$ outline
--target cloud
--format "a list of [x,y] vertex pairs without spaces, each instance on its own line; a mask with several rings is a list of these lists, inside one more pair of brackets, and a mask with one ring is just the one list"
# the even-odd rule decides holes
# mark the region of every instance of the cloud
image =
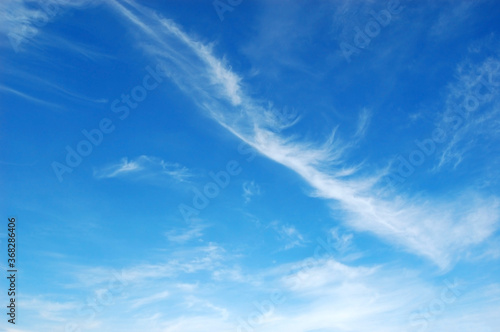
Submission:
[[283,330],[296,332],[311,331],[410,331],[416,327],[411,319],[413,313],[420,307],[434,300],[444,286],[438,285],[430,285],[422,282],[414,272],[408,271],[401,271],[388,266],[383,269],[379,266],[370,267],[345,265],[333,259],[321,259],[310,262],[299,262],[291,268],[291,272],[281,279],[284,286],[288,291],[283,293],[286,298],[286,302],[280,306],[276,306],[274,312],[261,325],[253,325],[257,330],[266,332],[270,331]]
[[[65,313],[61,326],[74,322],[87,330],[117,330],[126,331],[144,329],[151,331],[177,330],[182,331],[182,327],[191,328],[201,328],[197,324],[191,325],[195,320],[207,321],[207,326],[223,324],[227,330],[230,326],[226,321],[229,310],[205,298],[198,297],[213,291],[213,284],[223,285],[229,280],[227,274],[232,268],[225,263],[232,258],[223,248],[212,242],[206,245],[173,252],[169,247],[165,262],[132,264],[121,269],[108,267],[72,266],[66,269],[71,280],[62,287],[80,290],[77,294],[81,294],[81,302],[71,302],[66,305],[74,309]],[[203,275],[212,276],[214,281],[200,284],[199,280]],[[93,303],[97,303],[96,315],[88,318],[88,313]],[[192,277],[197,283],[187,283]],[[47,309],[37,308],[41,312]],[[181,313],[177,314],[179,308]]]
[[18,97],[20,97],[30,102],[34,103],[53,109],[59,109],[63,108],[60,105],[53,103],[37,98],[25,93],[12,88],[6,86],[0,85],[0,91],[3,91],[14,95]]
[[173,230],[169,231],[165,234],[167,238],[170,242],[179,243],[184,243],[189,241],[195,239],[199,238],[203,236],[203,230],[209,226],[199,223],[195,223],[191,225],[190,224],[189,228],[181,230]]
[[87,44],[75,41],[68,38],[64,38],[59,35],[51,33],[45,33],[34,40],[35,43],[44,47],[45,48],[50,48],[59,50],[62,52],[66,52],[71,53],[71,57],[77,56],[82,57],[91,62],[98,63],[103,60],[107,61],[112,60],[117,60],[114,56],[107,53],[99,49],[95,46],[91,44]]
[[[116,285],[118,280],[123,283],[123,291],[110,301],[94,320],[81,325],[90,331],[107,330],[133,331],[142,328],[152,332],[169,331],[200,331],[208,329],[219,331],[245,331],[245,324],[255,331],[291,331],[295,332],[316,331],[430,331],[437,330],[447,332],[456,331],[460,323],[465,324],[464,331],[494,331],[485,328],[494,326],[498,319],[494,313],[500,309],[500,288],[498,284],[486,282],[481,286],[441,277],[426,281],[415,271],[388,264],[382,265],[347,264],[334,259],[323,246],[311,257],[259,271],[248,272],[227,263],[227,252],[218,245],[210,244],[174,254],[170,252],[168,261],[163,264],[142,264],[130,266],[117,273],[114,269],[81,267],[81,271],[75,274],[76,280],[75,285],[86,293],[92,288],[98,300],[108,285]],[[87,296],[82,296],[82,304],[77,306],[74,302],[52,304],[39,302],[28,308],[52,313],[52,319],[63,315],[72,321],[79,321],[70,311],[85,305]],[[348,247],[351,242],[351,236],[333,229],[329,232],[338,248]],[[245,282],[245,290],[237,289],[238,298],[231,292],[220,292],[234,289],[229,282]],[[199,282],[198,272],[208,272],[213,280]],[[190,275],[195,276],[196,284],[185,284]],[[279,301],[273,302],[276,296],[271,294],[278,294]],[[266,282],[247,282],[260,279]]]
[[0,2],[0,33],[5,34],[8,38],[10,45],[1,45],[5,47],[12,47],[16,52],[24,50],[24,44],[35,41],[43,27],[53,20],[63,12],[75,8],[82,9],[96,4],[100,1],[94,0],[77,0],[73,1],[65,0],[48,0],[35,5],[22,1],[4,1]]
[[[278,285],[266,295],[261,295],[254,303],[256,308],[244,315],[237,328],[266,332],[277,331],[292,331],[296,332],[315,331],[437,331],[455,331],[462,316],[470,317],[466,331],[491,331],[484,328],[493,326],[498,319],[491,316],[492,311],[500,307],[498,300],[498,285],[494,283],[479,287],[443,277],[437,278],[434,282],[424,281],[418,272],[389,265],[354,265],[344,264],[330,257],[322,257],[322,251],[320,254],[292,264],[284,264],[274,270],[280,272],[272,275],[277,279],[266,283],[267,290],[277,281]],[[453,325],[447,326],[448,321]]]
[[478,149],[480,145],[484,147],[492,143],[495,144],[500,134],[500,124],[498,120],[500,113],[500,61],[498,55],[477,61],[468,60],[457,67],[457,80],[448,87],[448,93],[445,103],[445,108],[438,123],[438,128],[445,130],[447,137],[446,143],[440,152],[438,164],[435,169],[440,169],[451,163],[455,169],[466,158],[467,152]]
[[96,98],[84,95],[84,94],[73,91],[57,82],[55,82],[45,77],[40,77],[32,73],[21,70],[17,70],[13,68],[6,68],[5,74],[10,76],[9,82],[13,81],[23,85],[32,89],[40,89],[36,91],[45,95],[50,94],[56,94],[58,98],[63,97],[75,102],[76,101],[81,101],[93,104],[104,104],[108,102],[108,99],[104,98]]
[[292,225],[283,225],[275,221],[269,225],[278,233],[280,240],[286,243],[284,249],[285,250],[291,249],[298,246],[304,246],[305,242],[303,235]]
[[[360,231],[370,231],[379,237],[408,251],[426,257],[444,269],[458,259],[464,250],[485,240],[497,229],[500,213],[498,199],[493,196],[484,196],[467,190],[452,198],[413,196],[402,193],[382,191],[382,185],[378,183],[385,170],[357,171],[357,166],[351,166],[345,155],[356,146],[343,142],[333,129],[331,136],[324,142],[310,142],[295,136],[287,136],[272,128],[274,122],[265,115],[266,106],[245,94],[241,85],[242,79],[232,71],[225,60],[217,59],[208,46],[185,33],[173,21],[160,17],[153,11],[129,1],[129,9],[114,1],[114,9],[132,26],[140,41],[137,46],[142,48],[167,68],[167,75],[192,98],[196,104],[223,127],[270,159],[296,172],[313,188],[313,195],[330,201],[335,213],[341,215],[345,223]],[[364,132],[368,128],[361,124],[359,132]],[[362,118],[367,123],[368,117],[366,113]]]
[[207,330],[214,331],[233,331],[230,329],[234,326],[222,316],[213,316],[211,311],[211,313],[186,316],[181,316],[177,318],[164,319],[160,322],[156,322],[156,327],[151,327],[147,330],[158,332],[164,331],[175,332],[195,332]]
[[356,131],[354,135],[354,138],[363,138],[365,135],[369,127],[372,114],[371,113],[368,109],[364,108],[365,109],[362,109],[359,115],[359,118]]
[[429,31],[431,35],[439,40],[449,37],[450,34],[458,34],[461,30],[467,21],[473,19],[475,15],[476,7],[479,2],[461,1],[446,1],[439,5],[442,9],[444,6],[449,7],[444,10],[442,10],[436,22],[430,27]]
[[217,281],[234,282],[243,283],[252,282],[251,278],[247,275],[243,273],[240,267],[236,266],[232,267],[223,268],[215,271],[214,271],[212,275],[213,279]]
[[[55,301],[34,297],[21,302],[21,308],[38,312],[40,320],[59,323],[72,318],[71,312],[82,313],[81,307],[87,304],[89,292],[99,298],[106,294],[106,288],[122,281],[124,289],[113,304],[105,308],[97,319],[82,328],[89,331],[134,331],[143,330],[155,332],[235,331],[242,319],[247,322],[257,320],[248,331],[328,332],[333,331],[420,331],[419,324],[426,324],[427,331],[493,331],[499,324],[500,286],[492,282],[484,287],[458,282],[461,294],[454,301],[436,309],[436,303],[441,305],[443,290],[450,296],[445,283],[433,274],[428,282],[417,272],[388,264],[346,263],[344,254],[353,249],[353,236],[334,228],[329,230],[329,237],[340,257],[324,257],[297,260],[258,272],[244,270],[231,261],[231,252],[214,243],[185,250],[161,248],[162,261],[149,261],[150,256],[144,256],[143,261],[126,266],[118,272],[115,267],[67,266],[58,270],[72,275],[74,282],[62,286],[75,289],[81,302],[75,304],[74,296],[67,302]],[[325,142],[308,141],[300,137],[289,135],[289,130],[298,123],[298,117],[282,115],[270,102],[256,100],[244,93],[244,80],[231,70],[228,61],[215,57],[210,46],[185,33],[173,22],[157,16],[147,9],[126,1],[108,3],[133,25],[132,31],[138,35],[138,45],[168,66],[168,74],[203,110],[228,131],[254,147],[264,156],[296,172],[313,189],[311,194],[330,203],[336,219],[357,230],[370,232],[400,248],[428,258],[443,268],[447,268],[472,246],[484,242],[497,230],[499,203],[495,196],[485,196],[469,190],[449,197],[412,196],[399,192],[385,192],[378,186],[379,170],[370,171],[349,162],[348,156],[369,128],[372,111],[362,110],[351,142],[342,140],[335,129]],[[95,171],[96,178],[156,179],[160,177],[186,182],[192,174],[183,166],[150,156],[141,156],[134,159],[124,159]],[[305,244],[304,237],[294,225],[272,223],[286,250]],[[168,231],[165,235],[171,242],[184,243],[202,236],[204,225],[194,224],[185,229]],[[280,290],[284,300],[270,309],[270,292]],[[38,321],[32,331],[53,331],[57,329]],[[229,282],[246,282],[246,287],[236,288]],[[452,149],[456,149],[466,138],[460,137]],[[252,193],[256,191],[251,181],[247,187]],[[266,283],[247,282],[266,278]]]
[[157,293],[150,296],[144,297],[137,299],[132,303],[131,307],[135,309],[145,305],[164,300],[166,298],[171,294],[167,291],[162,291],[164,292]]
[[145,179],[170,178],[180,182],[188,181],[193,175],[187,168],[177,163],[168,162],[156,157],[142,155],[137,158],[129,161],[127,158],[123,158],[120,162],[106,166],[102,168],[94,170],[94,175],[97,179],[114,178],[123,178],[128,177],[138,180]]
[[27,296],[20,299],[24,310],[34,312],[38,315],[39,319],[47,321],[58,322],[64,322],[67,317],[67,315],[77,308],[77,303],[72,301],[62,302],[58,302],[46,299],[40,296],[32,297]]
[[345,254],[353,248],[353,234],[341,233],[338,227],[337,228],[333,228],[329,230],[329,234],[334,243],[334,247],[336,251],[337,251],[341,254]]
[[260,186],[253,181],[245,181],[242,186],[243,192],[243,196],[245,200],[245,203],[249,203],[251,200],[252,196],[261,195]]
[[229,256],[224,248],[214,243],[210,243],[206,245],[195,247],[183,250],[177,250],[166,258],[164,262],[153,264],[145,263],[118,270],[99,267],[81,267],[81,269],[77,269],[72,273],[78,282],[71,287],[93,287],[106,286],[109,281],[117,279],[121,281],[125,284],[135,284],[143,282],[145,280],[158,280],[175,276],[194,273],[201,271],[213,271],[221,266],[223,262],[229,259]]

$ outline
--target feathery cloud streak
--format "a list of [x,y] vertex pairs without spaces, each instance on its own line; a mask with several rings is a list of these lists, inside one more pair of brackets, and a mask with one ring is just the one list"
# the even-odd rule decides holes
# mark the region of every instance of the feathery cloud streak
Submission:
[[[331,201],[334,208],[350,226],[363,231],[369,231],[386,240],[399,245],[411,252],[427,257],[442,268],[446,268],[459,257],[460,253],[470,246],[482,242],[496,230],[499,217],[499,203],[497,197],[482,197],[479,193],[465,192],[452,198],[406,197],[398,193],[383,193],[378,181],[385,171],[376,171],[369,175],[361,175],[353,165],[346,173],[346,153],[355,146],[351,143],[346,143],[337,138],[334,129],[328,141],[320,144],[283,135],[275,126],[276,120],[272,109],[266,108],[243,91],[242,79],[231,70],[226,60],[217,58],[214,54],[213,47],[195,39],[182,31],[174,21],[160,17],[154,12],[131,1],[117,2],[112,3],[114,9],[132,24],[139,40],[138,45],[154,57],[166,64],[168,76],[217,122],[242,140],[256,149],[263,155],[295,171],[315,190],[314,195]],[[361,115],[357,134],[364,132],[368,117],[367,113]]]

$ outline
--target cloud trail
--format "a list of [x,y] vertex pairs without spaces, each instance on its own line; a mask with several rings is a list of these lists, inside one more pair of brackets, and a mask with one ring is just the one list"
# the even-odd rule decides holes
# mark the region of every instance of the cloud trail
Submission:
[[[367,231],[410,252],[426,257],[443,269],[450,267],[469,247],[480,243],[486,239],[497,229],[499,217],[499,201],[495,196],[486,197],[468,190],[454,197],[417,197],[383,190],[378,180],[384,175],[384,170],[371,170],[368,176],[366,170],[361,174],[357,165],[351,166],[346,156],[349,151],[355,148],[355,144],[338,139],[335,128],[325,142],[310,142],[295,136],[286,136],[274,127],[275,123],[269,115],[269,109],[245,93],[243,79],[231,70],[227,61],[216,56],[212,46],[187,34],[173,21],[159,16],[153,11],[129,1],[114,1],[112,6],[128,24],[132,24],[138,39],[137,45],[153,57],[164,63],[168,69],[166,74],[211,117],[230,132],[257,150],[264,156],[296,172],[314,189],[313,195],[331,202],[336,214],[340,215],[347,224],[360,231]],[[360,121],[356,135],[361,135],[366,131],[369,121],[369,112],[363,111],[360,116]]]

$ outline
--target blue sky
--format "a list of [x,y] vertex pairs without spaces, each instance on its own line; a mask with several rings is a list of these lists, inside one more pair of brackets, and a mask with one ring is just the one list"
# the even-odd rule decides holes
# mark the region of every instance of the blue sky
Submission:
[[[337,332],[350,331],[457,331],[494,332],[500,325],[500,199],[500,35],[500,6],[494,1],[208,1],[54,0],[45,2],[1,1],[0,161],[3,217],[17,217],[19,282],[17,325],[2,320],[1,331],[245,331]],[[7,222],[0,231],[2,247],[6,244]]]

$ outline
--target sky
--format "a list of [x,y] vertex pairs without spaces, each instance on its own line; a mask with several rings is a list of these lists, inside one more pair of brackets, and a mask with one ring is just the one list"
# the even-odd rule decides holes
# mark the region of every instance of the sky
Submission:
[[16,324],[8,323],[8,278],[0,282],[3,311],[0,332],[141,331],[165,332],[232,331],[238,332],[451,331],[496,332],[500,323],[500,4],[496,1],[374,1],[209,0],[189,1],[79,0],[19,1],[0,1],[0,168],[2,221],[0,228],[1,268],[7,276],[8,218],[16,217]]

